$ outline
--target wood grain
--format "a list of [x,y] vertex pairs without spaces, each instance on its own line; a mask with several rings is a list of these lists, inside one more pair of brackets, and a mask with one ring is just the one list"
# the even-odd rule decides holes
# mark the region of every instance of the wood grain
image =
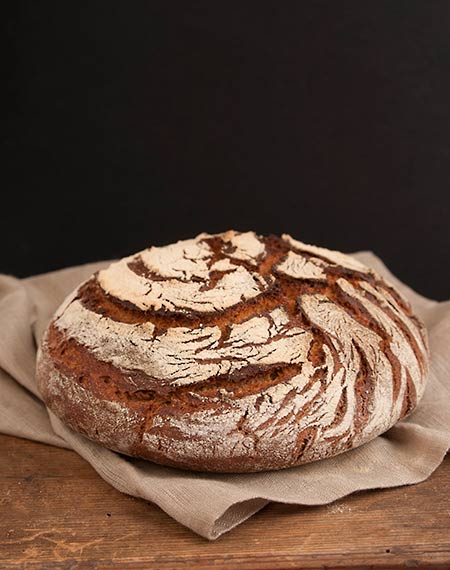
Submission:
[[12,437],[0,436],[1,469],[0,476],[0,567],[4,570],[69,570],[174,568],[260,569],[337,568],[341,569],[433,568],[450,569],[450,456],[427,481],[415,486],[359,493],[324,507],[306,507],[270,505],[249,520],[215,542],[208,542],[177,523],[152,504],[121,494],[103,481],[87,463],[72,452]]

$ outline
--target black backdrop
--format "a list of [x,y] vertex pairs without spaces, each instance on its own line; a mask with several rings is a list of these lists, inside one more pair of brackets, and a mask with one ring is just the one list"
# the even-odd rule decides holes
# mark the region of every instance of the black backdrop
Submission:
[[426,295],[441,299],[450,297],[450,3],[446,1],[409,1],[343,2],[16,2],[4,20],[10,51],[5,71],[9,105],[3,106],[3,198],[1,219],[2,249],[0,271],[23,276],[89,261],[124,256],[152,244],[160,245],[206,232],[253,229],[260,233],[289,233],[300,240],[346,251],[372,249],[401,278]]

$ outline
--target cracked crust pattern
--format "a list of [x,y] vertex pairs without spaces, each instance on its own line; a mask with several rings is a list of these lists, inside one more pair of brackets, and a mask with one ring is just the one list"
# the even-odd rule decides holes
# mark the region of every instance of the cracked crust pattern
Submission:
[[51,410],[73,429],[112,449],[166,465],[203,471],[240,472],[280,469],[335,455],[375,438],[413,410],[423,393],[428,370],[428,346],[425,328],[411,310],[409,303],[377,274],[346,254],[302,243],[289,236],[261,236],[251,232],[228,231],[220,234],[201,233],[195,238],[160,247],[152,247],[110,265],[80,285],[61,305],[47,328],[38,355],[37,376],[40,392]]

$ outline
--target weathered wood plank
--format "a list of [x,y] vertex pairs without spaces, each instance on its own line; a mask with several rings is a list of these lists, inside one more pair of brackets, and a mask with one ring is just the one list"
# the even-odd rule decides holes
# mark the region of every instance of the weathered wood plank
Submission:
[[260,569],[314,568],[396,568],[401,567],[450,568],[450,456],[425,483],[409,487],[359,493],[327,506],[312,508],[272,504],[213,544],[197,536],[170,518],[156,506],[120,493],[101,480],[92,468],[73,452],[6,436],[0,436],[1,469],[0,474],[0,565],[1,569],[60,570],[177,568]]

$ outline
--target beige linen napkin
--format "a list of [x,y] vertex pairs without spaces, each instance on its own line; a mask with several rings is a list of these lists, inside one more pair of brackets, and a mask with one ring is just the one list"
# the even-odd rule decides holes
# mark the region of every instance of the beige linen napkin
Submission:
[[386,277],[401,290],[427,325],[431,350],[431,372],[425,395],[414,413],[371,442],[337,457],[282,471],[251,474],[204,474],[163,467],[146,461],[133,459],[108,450],[65,427],[41,402],[36,388],[34,375],[36,346],[48,321],[63,298],[83,280],[96,270],[106,266],[109,262],[89,264],[21,280],[5,275],[0,275],[0,432],[72,449],[88,461],[102,478],[121,491],[156,503],[171,516],[203,537],[214,539],[246,520],[270,501],[306,505],[316,505],[328,503],[356,491],[417,483],[427,478],[439,465],[450,446],[450,301],[440,303],[422,297],[396,279],[372,252],[361,252],[353,255]]

